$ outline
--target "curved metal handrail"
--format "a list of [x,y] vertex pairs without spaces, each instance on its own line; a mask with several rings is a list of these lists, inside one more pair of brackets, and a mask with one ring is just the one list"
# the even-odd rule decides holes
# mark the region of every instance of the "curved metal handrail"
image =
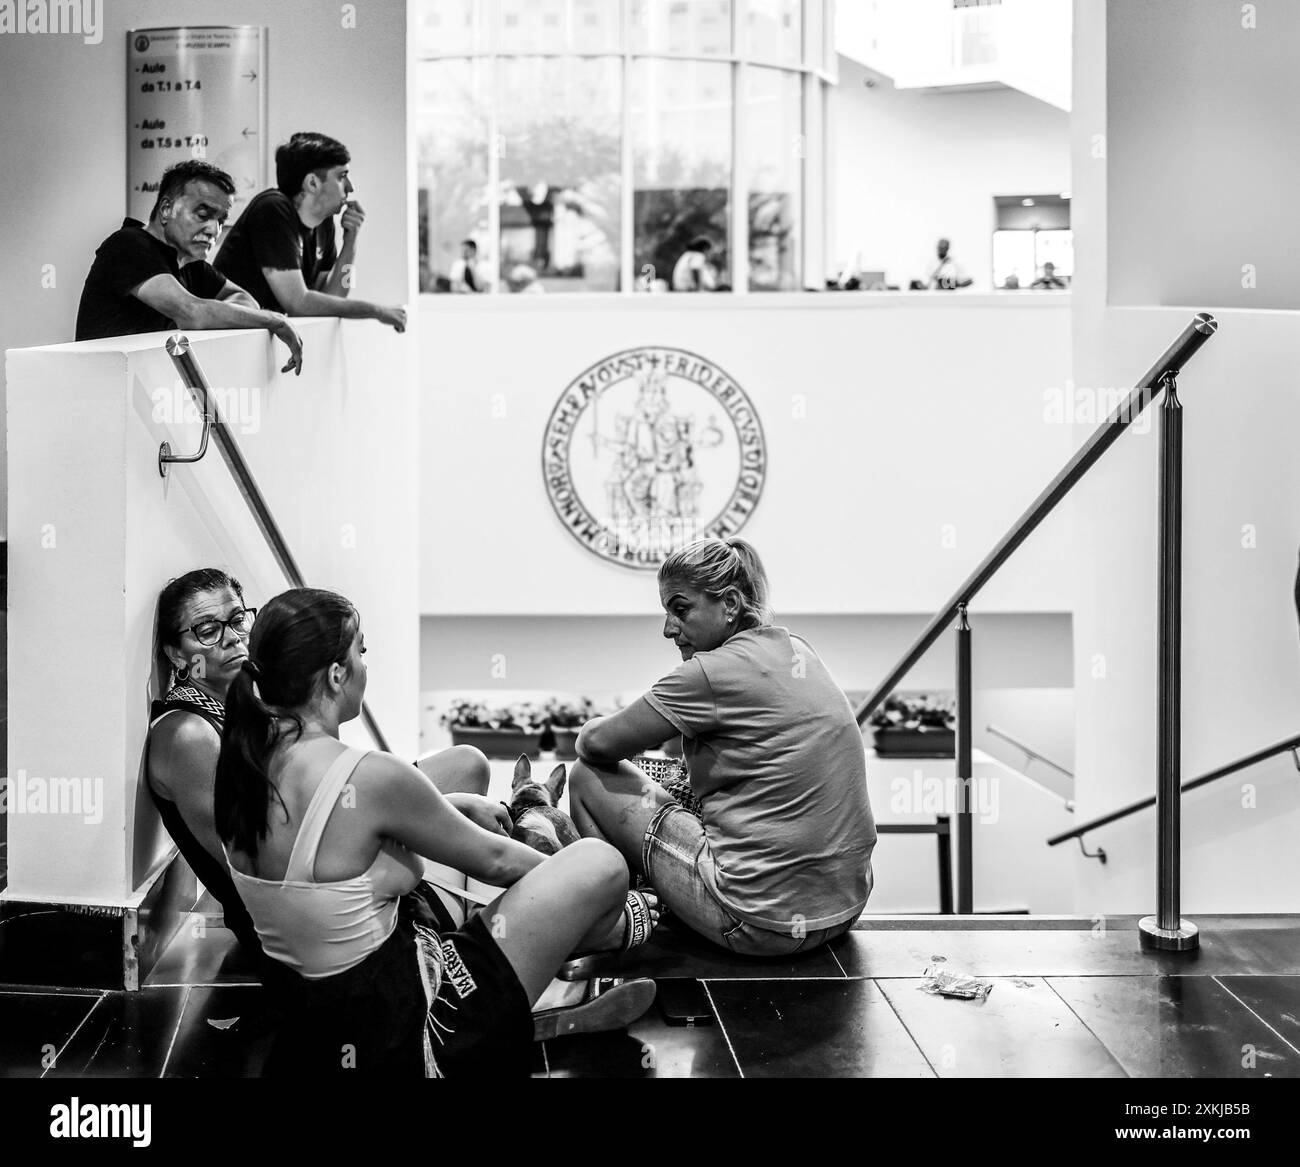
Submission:
[[170,442],[162,442],[159,449],[158,464],[160,476],[166,478],[168,465],[192,463],[202,460],[207,451],[212,423],[210,409],[210,389],[192,353],[188,339],[179,333],[167,339],[165,348],[193,392],[197,388],[201,393],[201,406],[203,426],[199,448],[196,453],[189,455],[172,454]]
[[[1230,775],[1286,752],[1295,753],[1300,747],[1300,735],[1296,735],[1182,784],[1179,790],[1183,793]],[[1156,804],[1156,796],[1150,796],[1047,839],[1047,845],[1054,846],[1119,820]],[[1297,770],[1300,770],[1300,755],[1296,759]]]
[[[199,393],[204,414],[204,432],[200,451],[194,456],[167,456],[169,462],[197,462],[207,450],[209,430],[213,434],[216,444],[269,548],[291,586],[297,588],[306,586],[305,579],[274,516],[249,466],[215,402],[211,402],[206,379],[186,336],[177,333],[166,342],[167,352],[191,393]],[[381,750],[388,752],[390,747],[367,704],[363,701],[360,716],[369,734]],[[165,474],[162,451],[160,453],[160,469]]]
[[1016,550],[1163,389],[1167,378],[1173,377],[1217,330],[1217,322],[1208,313],[1199,312],[1145,375],[1123,403],[1103,422],[930,622],[894,668],[855,712],[858,724],[863,724],[957,617],[959,610],[966,606]]

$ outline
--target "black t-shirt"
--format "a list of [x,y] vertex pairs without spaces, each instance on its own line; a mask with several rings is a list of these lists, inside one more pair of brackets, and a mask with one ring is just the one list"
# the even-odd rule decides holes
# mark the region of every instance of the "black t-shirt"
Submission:
[[150,234],[138,220],[126,218],[122,227],[107,238],[99,247],[83,288],[76,324],[75,339],[79,341],[173,329],[175,322],[130,293],[154,275],[172,274],[192,295],[206,299],[218,299],[227,279],[206,261],[192,261],[181,267],[176,249]]
[[332,271],[337,259],[333,219],[328,219],[314,228],[308,228],[302,222],[291,200],[279,190],[272,188],[255,195],[227,235],[215,260],[216,268],[229,279],[249,292],[264,309],[280,312],[285,310],[275,297],[263,273],[263,269],[282,271],[300,269],[308,290],[314,290],[317,276]]

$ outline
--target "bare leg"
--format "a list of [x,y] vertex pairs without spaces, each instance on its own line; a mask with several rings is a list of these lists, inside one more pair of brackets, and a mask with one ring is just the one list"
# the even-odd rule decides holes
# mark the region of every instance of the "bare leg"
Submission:
[[528,873],[482,912],[484,922],[515,971],[532,1006],[550,984],[560,965],[575,951],[584,948],[614,948],[621,937],[623,908],[628,884],[627,866],[613,848],[598,841],[583,839],[565,848]]
[[[442,794],[465,793],[485,795],[489,784],[490,766],[483,752],[471,746],[457,746],[421,757],[416,766],[430,778]],[[468,882],[464,874],[448,866],[425,860],[426,874],[433,874],[440,882],[464,889]],[[458,927],[465,922],[467,905],[440,887],[435,889],[440,899]]]
[[490,765],[484,754],[473,746],[461,745],[421,757],[415,765],[430,778],[442,794],[463,793],[486,795],[490,776]]
[[572,766],[569,777],[570,805],[573,820],[583,836],[604,839],[617,848],[632,871],[642,875],[642,845],[649,824],[661,807],[674,801],[665,790],[630,763],[621,761],[616,768],[599,767],[580,761]]

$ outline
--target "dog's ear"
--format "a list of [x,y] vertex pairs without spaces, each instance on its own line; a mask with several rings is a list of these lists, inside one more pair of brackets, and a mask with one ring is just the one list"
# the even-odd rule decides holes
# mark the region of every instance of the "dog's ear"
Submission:
[[553,805],[557,806],[565,787],[567,776],[567,770],[565,765],[561,764],[556,766],[549,776],[545,785],[551,796]]
[[532,783],[531,763],[526,755],[521,754],[516,763],[514,769],[512,783],[512,792],[516,793],[523,787]]

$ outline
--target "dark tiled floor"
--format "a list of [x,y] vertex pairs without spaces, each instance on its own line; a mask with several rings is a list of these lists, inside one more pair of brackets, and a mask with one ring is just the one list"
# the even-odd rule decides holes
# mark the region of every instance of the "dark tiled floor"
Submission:
[[934,1077],[934,1071],[875,981],[844,978],[837,980],[745,981],[716,981],[708,985],[741,1072],[748,1077]]
[[1119,1063],[1043,978],[1012,977],[994,979],[994,988],[984,1001],[974,1002],[938,997],[922,991],[920,979],[881,980],[880,988],[935,1072],[942,1077],[1126,1077]]
[[[702,980],[716,1013],[715,1023],[691,1028],[669,1025],[656,1007],[624,1032],[557,1039],[535,1047],[534,1073],[559,1077],[889,1076],[894,1077],[1300,1077],[1300,973],[1294,972],[1300,929],[1296,918],[1202,918],[1203,952],[1191,960],[1142,953],[1131,918],[1112,920],[1104,931],[1049,922],[915,921],[909,929],[894,922],[851,933],[820,954],[798,961],[754,962],[735,960],[666,925],[642,954],[619,970],[624,975],[650,975],[663,982],[690,977]],[[247,1077],[257,1075],[270,1041],[262,990],[236,959],[233,937],[220,926],[184,926],[140,993],[0,991],[0,1075]],[[944,966],[991,977],[994,989],[983,1003],[944,999],[918,990],[923,969],[940,958]]]
[[135,993],[106,992],[49,1071],[49,1077],[156,1077],[161,1075],[173,1046],[190,987],[147,988]]
[[1300,1077],[1300,1051],[1239,1003],[1216,978],[1199,976],[1058,978],[1051,986],[1113,1054],[1131,1077]]
[[60,1062],[63,1051],[100,1002],[100,995],[50,992],[0,992],[0,1077],[37,1077]]

